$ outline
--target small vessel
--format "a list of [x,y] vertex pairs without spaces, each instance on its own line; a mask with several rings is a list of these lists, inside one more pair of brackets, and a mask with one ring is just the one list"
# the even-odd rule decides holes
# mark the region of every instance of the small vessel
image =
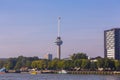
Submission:
[[30,74],[35,75],[37,74],[37,71],[30,71]]
[[66,70],[62,70],[57,73],[61,74],[67,74],[67,71]]
[[4,67],[0,69],[0,74],[4,74],[6,72],[6,68]]
[[35,75],[38,73],[36,69],[31,69],[29,72],[30,74]]

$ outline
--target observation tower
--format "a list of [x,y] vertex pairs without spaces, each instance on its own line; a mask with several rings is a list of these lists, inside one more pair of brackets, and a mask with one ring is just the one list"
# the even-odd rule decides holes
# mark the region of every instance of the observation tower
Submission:
[[58,34],[55,44],[56,42],[57,48],[57,54],[59,61],[61,58],[61,46],[63,42],[61,39],[60,34],[60,23],[61,17],[59,17],[58,20]]

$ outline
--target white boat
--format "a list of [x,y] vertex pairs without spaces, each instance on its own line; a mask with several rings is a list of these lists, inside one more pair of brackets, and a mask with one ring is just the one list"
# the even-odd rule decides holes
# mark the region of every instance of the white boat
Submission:
[[66,70],[62,70],[57,73],[61,74],[67,74],[67,71]]
[[30,71],[29,69],[29,73],[33,75],[40,74],[41,74],[41,71],[39,71],[36,69],[31,69]]
[[5,69],[4,67],[0,69],[0,74],[4,74],[6,71],[6,67]]
[[34,75],[38,74],[37,73],[36,69],[31,69],[29,72],[30,74]]

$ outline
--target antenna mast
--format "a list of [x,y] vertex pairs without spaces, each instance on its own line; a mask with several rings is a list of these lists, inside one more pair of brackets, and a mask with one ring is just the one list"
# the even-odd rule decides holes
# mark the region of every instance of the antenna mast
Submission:
[[58,37],[60,37],[60,21],[61,17],[58,17]]

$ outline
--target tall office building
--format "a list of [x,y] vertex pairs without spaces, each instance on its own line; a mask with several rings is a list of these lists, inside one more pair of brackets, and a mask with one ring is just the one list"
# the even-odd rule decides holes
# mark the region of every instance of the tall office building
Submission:
[[112,28],[114,29],[105,30],[104,33],[104,56],[111,59],[116,59],[120,60],[120,28]]

